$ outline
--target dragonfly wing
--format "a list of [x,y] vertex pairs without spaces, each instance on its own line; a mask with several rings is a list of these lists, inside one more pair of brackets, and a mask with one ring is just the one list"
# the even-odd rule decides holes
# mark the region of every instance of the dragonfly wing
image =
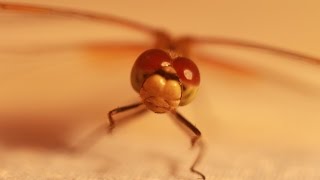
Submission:
[[[15,11],[4,11],[0,10],[0,82],[1,86],[0,93],[0,140],[12,145],[28,145],[52,147],[65,146],[74,131],[85,124],[91,125],[105,121],[105,114],[108,109],[114,108],[115,104],[124,104],[131,100],[133,101],[138,99],[137,95],[130,88],[130,74],[131,68],[137,56],[146,48],[151,48],[155,41],[149,34],[133,31],[129,28],[111,25],[91,23],[81,18],[70,18],[66,16],[55,16],[45,13],[20,14]],[[114,95],[123,92],[121,98]]]
[[[267,79],[276,83],[281,84],[290,88],[295,89],[304,93],[319,94],[320,90],[320,84],[319,80],[320,74],[317,73],[317,66],[320,65],[320,58],[293,51],[248,41],[212,37],[202,38],[190,37],[185,41],[189,43],[193,53],[198,58],[204,60],[210,64],[226,71],[233,72],[233,74],[244,75],[250,74],[253,77]],[[309,71],[309,73],[303,73],[303,71]],[[212,57],[209,59],[205,57]]]

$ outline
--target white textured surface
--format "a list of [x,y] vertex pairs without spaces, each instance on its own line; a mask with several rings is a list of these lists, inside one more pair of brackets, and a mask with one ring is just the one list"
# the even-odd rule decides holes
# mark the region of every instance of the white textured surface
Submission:
[[[142,145],[138,145],[134,142],[135,138],[131,141],[133,144],[123,144],[107,138],[104,141],[88,152],[81,155],[73,155],[60,153],[32,151],[14,150],[7,151],[3,149],[1,151],[0,179],[4,179],[17,180],[22,179],[26,180],[73,179],[81,180],[90,179],[94,180],[107,179],[123,180],[132,179],[150,180],[163,179],[197,179],[197,176],[195,176],[188,171],[188,166],[194,153],[186,148],[186,144],[180,143],[171,144],[164,142],[161,144],[155,144],[151,142],[146,142]],[[304,179],[309,180],[316,180],[320,178],[320,159],[319,154],[311,154],[300,152],[295,153],[282,151],[278,152],[260,150],[229,148],[217,145],[208,151],[203,162],[199,167],[206,175],[209,180],[254,180],[258,179],[265,180],[300,180]]]

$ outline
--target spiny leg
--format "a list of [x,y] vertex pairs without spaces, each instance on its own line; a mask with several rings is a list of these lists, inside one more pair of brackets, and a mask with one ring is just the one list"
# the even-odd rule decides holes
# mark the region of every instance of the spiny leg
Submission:
[[191,144],[193,148],[196,143],[199,145],[199,152],[196,158],[190,168],[190,171],[199,175],[202,179],[206,179],[205,175],[199,171],[195,169],[197,165],[198,165],[202,158],[205,148],[203,142],[199,141],[199,139],[201,136],[201,132],[191,123],[184,117],[179,113],[175,111],[172,112],[172,113],[176,118],[176,119],[184,125],[189,129],[190,129],[195,136],[191,138]]
[[[112,129],[115,127],[115,123],[113,118],[111,117],[115,114],[126,111],[132,109],[133,109],[141,105],[143,103],[138,103],[130,105],[127,106],[119,107],[110,111],[108,115],[109,121],[109,125],[106,123],[100,125],[87,135],[79,141],[76,143],[70,146],[69,151],[70,152],[83,152],[87,151],[90,147],[97,142],[99,138],[100,138],[104,135],[106,126],[108,127],[108,133],[111,133]],[[139,115],[139,114],[144,111],[138,111],[135,115]]]
[[118,113],[133,109],[143,104],[143,103],[139,102],[141,103],[137,103],[130,105],[124,106],[116,108],[110,111],[109,112],[108,114],[109,124],[107,128],[108,133],[112,133],[112,131],[115,127],[115,122],[113,118],[113,115],[118,114]]

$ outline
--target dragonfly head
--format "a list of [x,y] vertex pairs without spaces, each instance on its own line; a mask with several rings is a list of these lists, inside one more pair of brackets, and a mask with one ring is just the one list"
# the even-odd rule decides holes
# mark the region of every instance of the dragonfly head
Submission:
[[174,110],[179,106],[185,105],[191,102],[194,98],[198,89],[200,81],[200,75],[197,66],[190,60],[184,57],[179,56],[175,57],[164,51],[159,49],[150,49],[141,54],[137,59],[132,69],[131,76],[131,83],[133,87],[140,95],[147,108],[157,113],[162,113]]

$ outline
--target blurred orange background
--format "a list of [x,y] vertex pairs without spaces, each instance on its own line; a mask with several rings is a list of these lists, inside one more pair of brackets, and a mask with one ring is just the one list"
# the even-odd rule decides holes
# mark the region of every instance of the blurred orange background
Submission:
[[[77,141],[101,124],[107,121],[107,112],[116,107],[139,101],[139,97],[130,86],[130,71],[135,59],[145,47],[152,47],[152,43],[147,36],[122,28],[112,27],[84,20],[46,15],[20,15],[16,13],[5,13],[0,10],[0,59],[0,85],[0,142],[6,147],[37,147],[49,149],[63,148]],[[202,61],[198,62],[202,78],[200,91],[195,101],[186,107],[181,107],[180,111],[201,130],[209,148],[207,155],[200,167],[209,178],[233,179],[237,167],[243,167],[239,172],[239,179],[257,179],[259,173],[266,179],[274,179],[276,173],[280,179],[293,179],[285,173],[301,174],[307,179],[320,176],[316,171],[320,169],[315,159],[319,159],[320,138],[320,78],[319,67],[307,63],[291,62],[290,58],[271,56],[262,52],[240,51],[213,46],[203,47],[199,46],[194,51],[205,52],[215,59],[242,65],[255,69],[258,73],[266,68],[271,69],[261,76],[246,75],[206,63]],[[317,1],[200,1],[116,1],[112,2],[98,1],[33,1],[16,1],[17,2],[69,8],[109,14],[137,21],[167,31],[176,38],[185,35],[206,37],[213,36],[241,39],[284,48],[320,57],[319,35],[320,27],[316,22],[320,17]],[[106,138],[95,148],[97,152],[115,152],[114,158],[117,162],[128,156],[118,151],[119,146],[127,150],[129,158],[133,159],[127,168],[134,166],[133,161],[143,156],[144,150],[183,160],[190,152],[180,150],[189,148],[188,137],[184,135],[166,115],[159,115],[149,112],[133,119],[128,123],[115,130],[114,136]],[[159,173],[168,172],[158,160],[140,164],[148,172],[155,167],[159,167]],[[147,179],[140,171],[135,175],[129,170],[128,177]],[[111,171],[102,177],[117,177],[118,171]],[[281,163],[286,167],[297,167],[277,171]],[[62,164],[75,163],[64,159],[59,156]],[[4,165],[5,172],[13,173],[9,166]],[[95,160],[88,160],[91,155],[84,160],[96,165]],[[187,176],[183,168],[179,168],[180,174]],[[31,177],[36,177],[38,171],[32,171]],[[261,167],[261,172],[256,172],[253,167]],[[25,171],[24,166],[20,164],[18,170]],[[58,179],[68,177],[62,172]],[[45,162],[37,160],[35,166]],[[164,176],[153,175],[156,180]],[[119,172],[125,172],[126,168],[120,169]],[[29,157],[27,154],[16,157]],[[51,174],[42,175],[44,179]],[[50,157],[50,163],[56,158]],[[247,173],[252,176],[243,176]]]

